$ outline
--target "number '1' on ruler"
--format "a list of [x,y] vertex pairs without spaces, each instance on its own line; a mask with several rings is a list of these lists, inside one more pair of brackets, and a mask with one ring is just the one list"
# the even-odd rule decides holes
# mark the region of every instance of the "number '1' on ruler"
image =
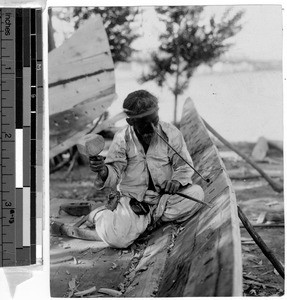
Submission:
[[0,212],[0,266],[13,266],[35,264],[37,259],[42,257],[42,193],[41,189],[42,173],[42,132],[43,112],[42,43],[41,9],[26,9],[4,8],[0,10],[1,25],[0,48],[1,66],[0,78],[1,82],[1,120],[0,125],[1,129],[0,156],[1,161],[0,172],[1,177],[0,192],[1,201]]

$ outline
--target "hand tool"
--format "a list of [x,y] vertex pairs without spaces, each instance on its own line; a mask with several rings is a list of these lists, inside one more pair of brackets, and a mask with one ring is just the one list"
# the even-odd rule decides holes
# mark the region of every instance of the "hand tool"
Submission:
[[77,146],[79,153],[87,157],[95,157],[99,155],[102,150],[103,150],[105,145],[105,141],[103,137],[100,135],[92,133],[85,135],[78,141]]
[[152,128],[153,126],[154,131],[160,138],[162,140],[179,156],[186,164],[192,168],[195,172],[196,173],[205,181],[208,183],[210,183],[210,179],[206,178],[203,177],[195,168],[180,155],[161,135],[157,130],[155,126],[151,123]]
[[188,199],[202,204],[210,208],[212,208],[212,207],[211,205],[207,203],[197,199],[188,195],[178,192],[174,193],[180,196]]
[[[90,133],[90,134],[85,135],[79,140],[77,144],[78,150],[81,154],[86,156],[90,158],[91,159],[99,157],[99,153],[103,150],[105,145],[105,141],[103,137],[100,135],[94,133]],[[111,192],[108,197],[108,201],[106,205],[106,208],[112,211],[116,209],[118,203],[120,198],[120,193],[117,191],[111,191]]]

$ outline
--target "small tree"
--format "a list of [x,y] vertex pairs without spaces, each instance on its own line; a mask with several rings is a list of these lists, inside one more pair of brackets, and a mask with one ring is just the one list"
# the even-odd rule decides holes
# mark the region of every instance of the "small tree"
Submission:
[[129,7],[75,7],[73,11],[73,18],[75,22],[75,29],[77,29],[83,20],[88,19],[91,15],[96,14],[100,14],[103,20],[104,26],[106,30],[114,63],[128,61],[132,54],[135,50],[130,46],[133,41],[139,37],[139,35],[135,33],[132,27],[133,25],[133,21],[138,12],[137,8]]
[[165,25],[165,32],[160,35],[159,39],[161,43],[157,52],[152,52],[150,71],[147,75],[143,74],[139,81],[144,82],[154,80],[161,87],[165,84],[169,87],[175,98],[174,119],[174,123],[176,123],[178,96],[182,94],[188,86],[194,71],[200,64],[213,62],[229,49],[232,44],[227,42],[228,39],[238,33],[241,29],[239,22],[244,12],[240,11],[231,16],[231,9],[226,10],[218,23],[213,15],[206,24],[200,24],[204,6],[179,6],[177,7],[159,7],[155,9],[158,14],[160,19]]

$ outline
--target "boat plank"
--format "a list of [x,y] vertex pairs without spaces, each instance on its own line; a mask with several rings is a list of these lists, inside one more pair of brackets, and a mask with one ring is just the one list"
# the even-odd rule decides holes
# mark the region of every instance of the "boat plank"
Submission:
[[59,47],[50,52],[48,57],[49,75],[49,104],[50,126],[50,157],[57,155],[75,145],[80,137],[88,132],[91,128],[93,121],[103,114],[111,104],[116,97],[115,90],[115,84],[114,67],[107,36],[100,15],[90,19],[84,24],[68,39]]
[[[110,89],[114,95],[115,91],[114,86],[114,74],[112,68],[110,70],[100,74],[90,77],[79,78],[78,80],[73,81],[49,88],[50,111],[50,115],[52,115],[72,108],[89,99],[94,99],[94,103],[98,100],[94,98],[99,94],[100,91],[104,91]],[[57,103],[53,103],[55,100],[52,99],[56,99]]]
[[80,109],[74,110],[68,110],[64,112],[54,115],[50,117],[50,136],[52,141],[49,148],[53,148],[54,144],[57,145],[67,140],[71,137],[78,132],[83,130],[87,126],[87,122],[92,123],[94,119],[104,113],[113,100],[113,96],[108,96],[101,98],[98,102],[91,103]]
[[[94,18],[91,18],[83,25],[68,39],[59,47],[50,52],[48,63],[49,69],[54,70],[54,72],[49,72],[49,84],[52,84],[60,80],[81,75],[84,67],[83,65],[81,69],[72,68],[70,70],[69,66],[90,60],[95,60],[103,55],[110,55],[109,45],[106,33],[100,16],[99,15]],[[68,67],[71,73],[65,72]]]
[[[53,136],[50,136],[50,149],[49,153],[51,158],[75,145],[82,136],[86,134],[91,130],[92,126],[88,127],[89,126],[85,127],[82,131],[77,132],[68,139],[67,138],[64,142],[58,143],[59,142],[53,140]],[[104,121],[96,127],[93,131],[93,133],[97,133],[103,130],[107,130],[113,127],[116,122],[126,117],[125,113],[122,112]]]
[[167,261],[168,253],[168,248],[170,244],[171,240],[172,230],[171,226],[166,226],[157,230],[152,236],[149,240],[148,244],[145,250],[142,258],[139,264],[135,270],[136,274],[134,279],[125,293],[125,297],[152,297],[157,293],[160,280],[164,270],[165,265]]
[[106,102],[111,103],[114,98],[110,96],[106,96],[108,97],[101,98],[95,103],[88,104],[83,107],[79,107],[79,106],[74,109],[67,110],[56,114],[50,117],[50,136],[58,136],[56,135],[67,133],[74,129],[74,130],[79,131],[83,129],[86,126],[87,118],[91,123],[94,119],[94,113],[91,112],[97,110],[97,114],[101,115],[105,110],[107,104],[105,104]]
[[[192,254],[195,246],[199,218],[192,218],[185,227],[185,228],[177,238],[175,245],[170,254],[168,258],[168,264],[165,269],[163,278],[160,284],[159,291],[157,295],[159,297],[182,297],[188,280],[188,275],[190,270],[192,257],[191,252]],[[180,252],[180,255],[177,254]]]
[[242,292],[242,268],[239,223],[237,215],[235,194],[225,168],[217,149],[212,142],[206,129],[192,102],[189,98],[184,105],[181,129],[195,166],[205,177],[209,178],[211,182],[207,183],[195,174],[194,181],[203,187],[205,194],[205,202],[212,203],[212,209],[202,207],[185,226],[185,229],[176,240],[176,244],[170,253],[169,262],[165,270],[163,279],[161,283],[158,295],[175,297],[183,296],[187,297],[196,296],[240,296]]

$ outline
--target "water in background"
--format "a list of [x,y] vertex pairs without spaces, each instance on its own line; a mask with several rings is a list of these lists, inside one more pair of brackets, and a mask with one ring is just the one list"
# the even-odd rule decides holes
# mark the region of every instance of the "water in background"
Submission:
[[[216,130],[229,141],[247,141],[254,142],[261,136],[274,140],[283,140],[283,97],[282,72],[269,70],[267,71],[256,71],[229,73],[216,73],[201,75],[197,75],[191,78],[190,86],[184,95],[179,96],[178,115],[178,120],[180,120],[184,100],[188,97],[192,98],[201,116]],[[116,92],[118,97],[112,105],[109,110],[111,116],[121,111],[123,101],[127,94],[139,89],[145,89],[149,91],[159,98],[160,114],[160,118],[164,121],[170,122],[173,121],[174,98],[170,91],[166,88],[159,88],[154,82],[148,82],[141,85],[137,82],[142,70],[141,66],[135,63],[119,65],[116,69]],[[123,121],[116,124],[121,127],[126,122]]]

